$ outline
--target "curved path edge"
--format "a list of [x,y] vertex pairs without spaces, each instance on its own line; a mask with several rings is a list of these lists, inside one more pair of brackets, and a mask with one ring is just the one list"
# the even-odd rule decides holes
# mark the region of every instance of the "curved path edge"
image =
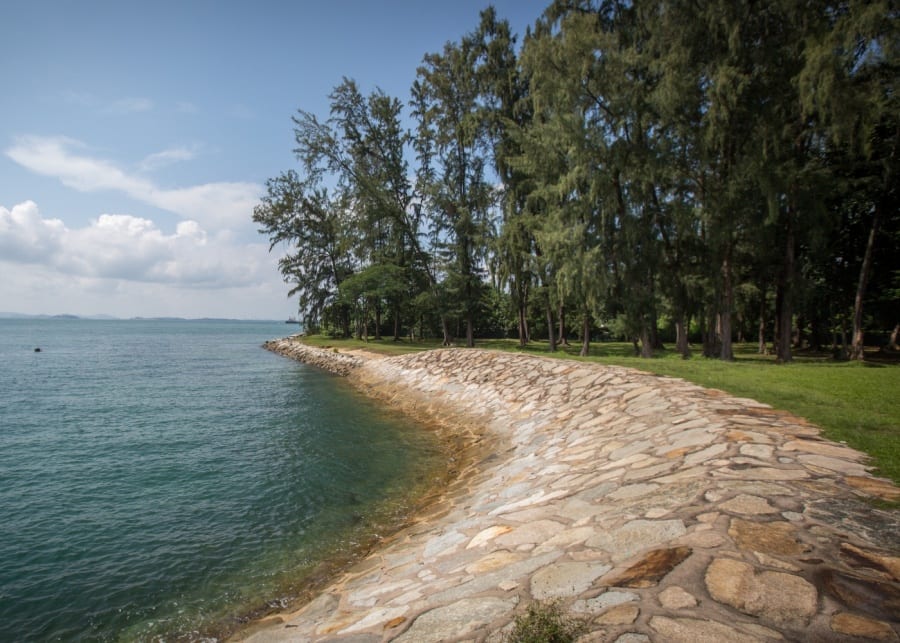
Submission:
[[564,612],[587,623],[582,641],[825,641],[900,640],[900,510],[879,508],[878,500],[900,500],[900,488],[869,473],[864,454],[822,438],[819,429],[800,418],[759,403],[670,378],[619,367],[471,349],[448,349],[384,358],[316,349],[289,338],[267,343],[266,348],[343,375],[362,390],[408,412],[466,428],[469,443],[481,443],[483,459],[460,475],[434,510],[339,577],[316,598],[295,613],[277,616],[241,637],[253,642],[334,640],[355,642],[503,641],[519,615],[534,601],[555,601]]

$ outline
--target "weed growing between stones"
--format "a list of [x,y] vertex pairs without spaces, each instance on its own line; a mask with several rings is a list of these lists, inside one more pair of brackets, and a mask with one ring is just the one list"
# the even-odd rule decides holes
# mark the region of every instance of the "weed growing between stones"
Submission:
[[558,601],[546,602],[548,603],[535,602],[529,605],[526,613],[516,617],[514,627],[506,639],[506,643],[572,643],[582,634],[586,633],[588,624],[586,620],[563,613]]

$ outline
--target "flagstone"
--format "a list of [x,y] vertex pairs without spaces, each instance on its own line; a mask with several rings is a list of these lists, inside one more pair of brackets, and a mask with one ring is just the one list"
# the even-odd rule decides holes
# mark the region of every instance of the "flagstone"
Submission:
[[566,596],[576,596],[590,588],[594,581],[611,569],[609,565],[598,563],[576,562],[561,562],[545,567],[533,575],[531,579],[531,595],[538,600],[542,600]]
[[717,558],[708,566],[705,578],[706,587],[713,599],[731,606],[743,612],[778,624],[796,628],[804,627],[817,610],[818,594],[814,586],[799,576],[780,572],[766,571],[759,572],[752,566],[741,561],[725,558]]
[[[417,416],[432,414],[448,436],[459,422],[458,436],[476,447],[452,454],[452,466],[463,472],[416,521],[333,582],[306,608],[247,637],[249,642],[342,640],[351,643],[442,640],[500,642],[511,632],[519,601],[560,599],[566,612],[591,617],[583,642],[703,641],[897,639],[900,598],[900,519],[895,511],[873,507],[864,498],[900,499],[897,486],[869,475],[864,455],[821,438],[817,428],[787,413],[671,378],[650,377],[631,369],[473,350],[452,349],[376,359],[361,352],[335,367],[363,390]],[[318,349],[303,348],[298,356],[303,360]],[[315,358],[327,367],[332,351]]]

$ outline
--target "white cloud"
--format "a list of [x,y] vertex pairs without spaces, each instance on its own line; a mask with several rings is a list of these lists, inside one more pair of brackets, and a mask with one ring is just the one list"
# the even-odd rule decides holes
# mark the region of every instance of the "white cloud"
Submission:
[[116,100],[104,108],[105,113],[122,115],[132,113],[149,111],[153,109],[154,105],[152,101],[146,98],[136,97],[130,97]]
[[66,186],[85,192],[108,190],[122,192],[139,201],[177,214],[185,218],[199,221],[210,230],[250,223],[253,208],[258,202],[263,190],[262,186],[248,182],[216,182],[182,188],[164,188],[143,177],[130,174],[108,161],[73,152],[84,147],[80,142],[64,137],[25,136],[18,138],[6,152],[7,156],[24,167],[39,174],[56,177]]
[[174,147],[158,152],[149,155],[143,159],[139,165],[140,169],[146,171],[152,171],[170,164],[182,161],[187,161],[195,158],[196,153],[193,149],[189,149],[185,147]]
[[111,115],[123,115],[154,110],[154,103],[150,99],[142,97],[127,97],[109,101],[100,98],[89,92],[68,90],[62,92],[62,98],[68,103],[95,110],[102,114]]
[[181,221],[173,234],[166,234],[150,220],[125,214],[102,214],[84,228],[70,229],[60,219],[43,217],[34,201],[27,201],[7,209],[0,205],[0,255],[6,263],[40,266],[43,270],[74,278],[104,279],[174,285],[180,288],[214,289],[248,287],[271,280],[276,275],[275,258],[270,256],[264,244],[238,244],[209,235],[196,221]]

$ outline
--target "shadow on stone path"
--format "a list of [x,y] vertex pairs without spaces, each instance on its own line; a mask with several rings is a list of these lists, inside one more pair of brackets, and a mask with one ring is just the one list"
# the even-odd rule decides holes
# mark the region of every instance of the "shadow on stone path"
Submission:
[[272,619],[244,637],[253,642],[334,640],[360,642],[503,641],[515,618],[533,601],[559,600],[564,610],[591,622],[583,641],[813,641],[900,640],[900,511],[876,509],[873,499],[899,500],[900,490],[890,482],[869,475],[863,454],[820,437],[818,429],[791,414],[672,378],[659,377],[624,368],[478,350],[450,349],[379,359],[339,354],[282,339],[268,344],[268,349],[342,373],[365,391],[413,414],[452,421],[489,455],[464,472],[433,511],[338,578],[314,600],[297,612]]

